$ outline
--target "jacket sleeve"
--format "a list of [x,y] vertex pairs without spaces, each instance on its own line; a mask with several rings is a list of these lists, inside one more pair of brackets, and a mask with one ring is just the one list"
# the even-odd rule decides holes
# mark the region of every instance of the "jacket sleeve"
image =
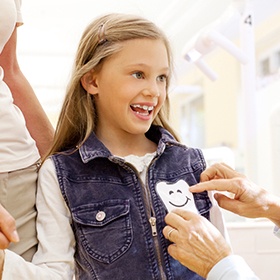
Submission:
[[231,255],[223,259],[213,267],[211,271],[209,273],[206,279],[209,280],[259,280],[259,279],[247,264],[242,257],[235,255]]
[[5,280],[17,279],[26,280],[72,280],[74,272],[74,252],[75,244],[74,235],[70,224],[71,220],[69,211],[62,196],[59,186],[53,162],[49,158],[43,165],[40,170],[38,180],[38,189],[36,202],[38,213],[37,221],[38,245],[38,249],[33,258],[32,263],[26,261],[22,258],[9,250],[5,250],[5,258],[2,279]]

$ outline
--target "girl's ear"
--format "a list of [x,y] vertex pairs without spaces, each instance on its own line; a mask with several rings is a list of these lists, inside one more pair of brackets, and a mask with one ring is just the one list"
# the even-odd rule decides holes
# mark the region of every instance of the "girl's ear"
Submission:
[[81,79],[81,83],[84,89],[89,93],[93,95],[98,93],[98,87],[95,80],[95,76],[94,70],[92,70],[84,75]]

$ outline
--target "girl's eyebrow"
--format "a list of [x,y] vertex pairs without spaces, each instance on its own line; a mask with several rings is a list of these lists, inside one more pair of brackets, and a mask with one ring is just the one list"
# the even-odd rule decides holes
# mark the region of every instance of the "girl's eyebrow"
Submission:
[[[134,64],[130,64],[126,66],[127,68],[140,67],[149,67],[150,69],[150,66],[146,64],[142,63],[138,63]],[[166,72],[165,71],[169,72],[170,71],[170,67],[166,66],[167,67],[163,67],[158,71],[162,71]]]

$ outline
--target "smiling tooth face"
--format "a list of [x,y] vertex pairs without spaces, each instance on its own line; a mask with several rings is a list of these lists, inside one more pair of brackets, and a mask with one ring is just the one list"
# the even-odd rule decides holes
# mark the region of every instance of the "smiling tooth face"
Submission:
[[177,208],[190,211],[197,213],[198,213],[197,209],[195,205],[193,194],[189,191],[189,185],[183,180],[179,180],[179,181],[173,184],[169,184],[165,182],[159,182],[156,187],[156,190],[160,197],[164,203],[168,211],[169,212]]

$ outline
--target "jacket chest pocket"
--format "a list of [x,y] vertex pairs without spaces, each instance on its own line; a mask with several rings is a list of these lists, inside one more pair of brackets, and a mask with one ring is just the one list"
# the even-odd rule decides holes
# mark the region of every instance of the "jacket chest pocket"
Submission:
[[131,219],[129,213],[130,207],[129,200],[113,199],[111,200],[103,201],[99,203],[93,203],[80,206],[76,208],[72,209],[74,223],[76,223],[76,228],[78,232],[75,233],[77,240],[80,240],[84,250],[93,258],[98,261],[109,264],[113,262],[126,252],[129,248],[132,242],[132,230]]

